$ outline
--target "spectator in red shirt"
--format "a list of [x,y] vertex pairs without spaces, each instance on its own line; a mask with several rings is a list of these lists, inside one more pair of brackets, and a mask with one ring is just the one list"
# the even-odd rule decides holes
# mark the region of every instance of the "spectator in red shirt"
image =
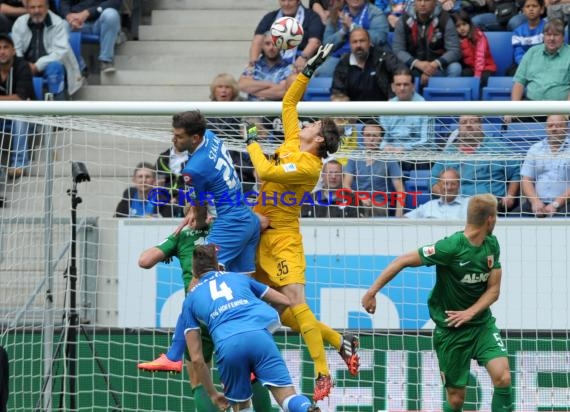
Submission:
[[462,55],[462,76],[474,76],[480,78],[481,88],[487,86],[488,77],[496,73],[497,68],[490,50],[488,40],[483,32],[472,24],[471,18],[467,12],[461,10],[451,15],[460,39],[460,44]]

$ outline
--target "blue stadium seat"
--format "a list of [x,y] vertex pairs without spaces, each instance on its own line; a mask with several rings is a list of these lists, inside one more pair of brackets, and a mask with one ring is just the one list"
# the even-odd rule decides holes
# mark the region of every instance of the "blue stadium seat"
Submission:
[[503,122],[502,117],[494,117],[490,116],[483,118],[483,123],[482,127],[484,132],[486,136],[498,138],[502,137],[503,131]]
[[[77,32],[71,32],[70,35],[69,41],[74,54],[78,61],[81,62],[81,33]],[[45,98],[43,89],[44,85],[44,81],[43,77],[37,76],[33,76],[33,83],[36,100],[44,100]]]
[[423,90],[423,97],[429,101],[462,101],[479,100],[480,79],[477,77],[430,77],[428,84]]
[[503,32],[498,32],[487,31],[485,33],[487,37],[492,55],[497,66],[496,76],[504,76],[508,68],[512,66],[513,62],[512,33],[507,31]]
[[457,128],[458,121],[458,117],[454,116],[439,116],[435,118],[434,124],[435,140],[437,145],[443,147],[449,136],[451,132]]
[[512,122],[507,125],[507,129],[503,134],[503,142],[510,147],[513,153],[525,154],[532,145],[537,142],[544,139],[546,136],[546,131],[544,123],[532,122]]
[[304,96],[304,101],[330,101],[332,80],[332,77],[313,77],[310,81]]
[[95,44],[99,44],[100,42],[100,35],[91,33],[81,33],[81,39],[82,43]]
[[33,84],[34,92],[36,100],[44,100],[44,96],[43,89],[44,81],[43,77],[35,76],[33,78]]
[[513,77],[507,76],[492,76],[489,77],[487,86],[483,88],[482,93],[482,100],[488,101],[495,100],[506,101],[511,100],[511,91],[513,83]]
[[[459,116],[446,116],[444,117],[436,117],[434,126],[435,128],[436,142],[440,147],[444,147],[450,134],[458,128]],[[503,123],[502,117],[487,116],[482,119],[482,127],[486,136],[498,138],[502,137]]]
[[430,186],[431,170],[411,170],[409,173],[409,178],[405,182],[405,190],[407,193],[414,192],[422,192],[416,196],[416,200],[417,204],[413,205],[414,198],[410,195],[406,196],[406,203],[405,207],[408,209],[413,209],[431,200],[431,188]]
[[69,38],[69,42],[73,51],[74,54],[78,62],[81,62],[82,58],[81,49],[81,42],[82,38],[81,33],[77,32],[71,32]]

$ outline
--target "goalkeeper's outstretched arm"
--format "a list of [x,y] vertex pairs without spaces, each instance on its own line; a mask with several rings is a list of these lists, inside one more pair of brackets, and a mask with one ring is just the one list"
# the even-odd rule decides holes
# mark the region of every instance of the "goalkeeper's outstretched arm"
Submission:
[[283,99],[282,113],[285,142],[286,144],[293,142],[297,147],[299,143],[299,118],[297,109],[297,105],[302,98],[305,92],[310,79],[313,75],[315,71],[326,59],[332,50],[333,44],[321,45],[315,55],[308,60],[303,72],[298,75],[293,83],[289,88]]

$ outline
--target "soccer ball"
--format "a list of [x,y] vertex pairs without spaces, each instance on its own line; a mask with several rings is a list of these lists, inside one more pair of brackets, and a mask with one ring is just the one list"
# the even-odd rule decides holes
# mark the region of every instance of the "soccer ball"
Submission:
[[271,27],[271,34],[274,45],[279,49],[286,50],[297,47],[302,41],[304,32],[300,23],[295,19],[291,17],[283,17],[274,21]]

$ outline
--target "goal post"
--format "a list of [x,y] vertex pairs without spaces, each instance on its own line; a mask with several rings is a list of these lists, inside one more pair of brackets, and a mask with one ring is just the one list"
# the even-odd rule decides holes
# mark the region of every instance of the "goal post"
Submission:
[[[168,411],[195,410],[187,375],[142,374],[135,366],[166,351],[184,295],[178,260],[146,270],[137,266],[141,251],[159,243],[179,225],[179,218],[115,218],[116,207],[125,192],[136,185],[135,168],[142,163],[156,164],[159,155],[171,146],[171,115],[186,110],[200,110],[239,163],[241,177],[252,176],[238,124],[245,119],[258,123],[264,151],[271,155],[282,139],[279,102],[187,102],[0,102],[0,126],[17,119],[35,125],[27,141],[31,161],[21,176],[10,175],[11,134],[3,133],[0,193],[5,205],[0,210],[0,339],[10,358],[10,412],[68,410],[75,401],[77,410]],[[300,220],[307,265],[306,301],[319,319],[335,329],[356,331],[361,339],[361,374],[352,378],[332,346],[327,345],[327,357],[336,385],[321,409],[333,411],[439,411],[444,393],[431,340],[432,326],[426,300],[436,278],[433,268],[406,269],[378,295],[378,309],[373,316],[362,311],[359,299],[384,267],[398,255],[463,229],[462,220],[407,219],[394,216],[400,199],[391,185],[400,178],[404,188],[403,208],[405,212],[432,198],[435,164],[488,162],[505,169],[505,181],[489,175],[474,182],[508,186],[507,168],[524,163],[528,147],[548,136],[544,122],[502,123],[505,115],[530,117],[570,113],[570,102],[401,102],[299,103],[301,122],[328,116],[336,120],[345,140],[336,158],[346,169],[349,160],[407,163],[399,176],[372,174],[390,189],[373,191],[385,197],[388,217],[378,216],[358,203],[355,218],[305,217]],[[519,211],[500,218],[495,231],[500,243],[503,272],[501,296],[492,309],[508,349],[517,411],[570,410],[570,254],[567,246],[570,235],[569,218],[523,218]],[[367,149],[363,142],[363,125],[386,116],[429,116],[433,151],[391,151]],[[77,323],[75,351],[69,351],[70,301],[71,198],[68,193],[74,186],[71,163],[83,161],[91,179],[75,185],[82,202],[77,205]],[[299,391],[311,395],[313,387],[313,364],[299,334],[283,329],[274,335]],[[441,150],[452,143],[460,115],[480,116],[484,138],[491,137],[505,147],[476,154]],[[464,410],[490,410],[492,385],[483,367],[473,364]],[[570,151],[556,156],[557,168],[570,164]],[[350,190],[363,200],[366,190],[356,187]],[[257,191],[256,181],[246,181],[253,192]]]

